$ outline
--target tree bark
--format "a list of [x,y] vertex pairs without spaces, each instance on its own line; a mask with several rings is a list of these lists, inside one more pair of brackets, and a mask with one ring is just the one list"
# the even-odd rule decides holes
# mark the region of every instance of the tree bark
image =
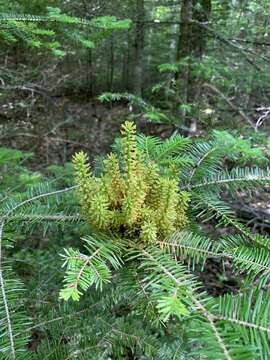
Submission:
[[143,74],[144,40],[144,18],[145,14],[144,5],[144,0],[137,0],[136,5],[136,11],[137,15],[135,33],[135,40],[134,69],[133,91],[137,96],[142,96],[143,90]]
[[95,90],[95,78],[93,66],[93,51],[92,49],[88,49],[87,54],[88,52],[87,61],[87,65],[88,69],[87,74],[87,80],[88,88],[87,90],[88,96],[90,99],[94,96]]
[[109,75],[108,88],[111,92],[113,91],[114,73],[115,58],[114,49],[114,37],[112,33],[110,41],[110,48],[109,65]]
[[[208,21],[211,11],[211,0],[183,0],[181,8],[179,33],[177,55],[177,60],[180,64],[180,69],[176,77],[177,101],[176,105],[178,107],[182,105],[194,105],[199,106],[198,102],[201,96],[202,82],[200,77],[193,74],[192,67],[196,66],[202,58],[206,50],[207,42],[207,33],[198,22],[203,23]],[[185,125],[189,126],[193,133],[196,131],[197,125],[197,120],[195,116],[190,116],[187,112],[186,107],[182,107],[180,113]]]
[[127,32],[125,44],[126,44],[125,48],[123,52],[123,57],[122,76],[122,91],[132,91],[134,90],[130,88],[130,61],[131,53],[130,49],[131,47],[130,42],[131,44],[130,37],[130,28]]
[[[179,34],[177,48],[177,61],[180,65],[180,69],[176,75],[176,90],[177,94],[176,103],[177,111],[181,105],[188,104],[189,100],[188,98],[189,76],[189,66],[188,62],[191,51],[191,46],[190,42],[191,38],[191,23],[190,21],[192,17],[192,0],[183,0],[181,5],[180,20]],[[185,124],[186,124],[187,113],[184,107],[178,112],[183,119]]]

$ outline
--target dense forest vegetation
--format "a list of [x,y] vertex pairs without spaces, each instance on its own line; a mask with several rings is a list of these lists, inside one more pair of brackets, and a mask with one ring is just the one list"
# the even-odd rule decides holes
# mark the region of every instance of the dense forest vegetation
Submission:
[[269,160],[270,152],[270,0],[0,0],[0,349],[0,360],[42,359],[57,360],[257,360],[270,360],[270,205],[269,196],[270,174]]

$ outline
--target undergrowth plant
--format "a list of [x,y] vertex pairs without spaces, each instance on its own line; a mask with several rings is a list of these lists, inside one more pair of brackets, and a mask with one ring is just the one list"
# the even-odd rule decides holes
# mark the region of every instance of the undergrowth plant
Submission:
[[[59,190],[57,181],[44,184],[38,183],[8,199],[2,196],[0,238],[0,359],[44,359],[45,355],[50,359],[268,359],[270,352],[269,302],[270,246],[269,238],[252,232],[238,220],[225,199],[232,200],[240,191],[250,195],[256,190],[270,185],[270,172],[267,167],[268,159],[261,157],[261,167],[231,167],[232,159],[244,157],[245,147],[235,146],[231,153],[221,134],[214,134],[210,141],[190,139],[177,135],[166,140],[137,134],[134,123],[127,122],[122,126],[121,137],[113,144],[113,152],[91,167],[87,155],[81,152],[74,156],[75,185]],[[43,302],[37,310],[45,309],[49,313],[46,321],[33,324],[24,304],[30,284],[22,285],[14,272],[10,249],[14,244],[13,237],[20,229],[28,232],[42,224],[56,246],[56,230],[60,225],[62,232],[72,232],[72,228],[83,235],[80,243],[76,238],[67,245],[62,255],[66,269],[63,288],[60,292],[60,299],[69,300],[57,303],[56,294],[53,307]],[[207,293],[198,276],[213,259],[223,266],[232,268],[239,280],[237,292],[214,297]],[[55,272],[59,271],[58,264],[54,268],[53,256],[43,255],[38,258],[49,259],[44,281],[53,284]],[[33,344],[33,328],[42,330],[45,338],[32,352],[28,350]],[[40,265],[33,255],[19,252],[16,259],[29,259],[36,272]],[[230,163],[230,168],[224,168],[224,162]],[[246,157],[244,163],[251,163]],[[77,196],[80,202],[80,216]]]
[[[116,144],[114,153],[108,155],[99,168],[91,170],[87,157],[83,152],[74,156],[75,175],[83,216],[89,224],[92,233],[83,239],[84,251],[68,248],[63,255],[66,269],[65,285],[60,294],[60,298],[78,300],[83,293],[93,286],[100,291],[111,281],[119,270],[121,275],[116,292],[120,297],[129,291],[128,316],[140,317],[157,329],[170,332],[170,326],[180,326],[178,337],[179,347],[173,358],[182,358],[233,359],[265,359],[270,355],[269,336],[269,291],[267,286],[270,268],[269,239],[252,233],[238,221],[220,194],[225,191],[232,195],[239,190],[248,191],[269,184],[270,178],[269,169],[245,168],[223,169],[222,162],[228,150],[216,140],[192,144],[190,139],[176,136],[164,141],[154,137],[136,136],[135,124],[127,121],[122,127],[122,138]],[[243,278],[243,285],[238,294],[214,298],[205,293],[203,286],[193,272],[199,264],[201,272],[208,258],[216,258],[228,261],[236,272]],[[198,224],[211,221],[215,227],[221,226],[228,229],[228,234],[221,238],[209,238]],[[158,349],[145,349],[145,355],[152,359],[158,356]],[[133,350],[144,339],[139,339],[131,346]]]

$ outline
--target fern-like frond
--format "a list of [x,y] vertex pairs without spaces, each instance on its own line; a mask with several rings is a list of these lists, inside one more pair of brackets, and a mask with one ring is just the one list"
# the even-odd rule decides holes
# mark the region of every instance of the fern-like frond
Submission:
[[132,105],[138,106],[144,109],[145,109],[149,106],[148,103],[141,98],[133,94],[125,92],[126,93],[116,93],[106,92],[101,95],[97,98],[102,102],[121,101],[126,101],[130,103]]
[[[144,279],[145,287],[148,290],[157,291],[157,300],[160,294],[161,298],[165,295],[178,298],[188,308],[192,308],[193,304],[192,299],[192,294],[195,289],[198,289],[198,285],[194,277],[186,271],[186,267],[178,263],[167,254],[155,247],[149,247],[138,252],[135,256],[141,260],[139,267],[139,270],[143,271],[146,274]],[[166,276],[167,280],[164,282],[164,274],[168,274]]]
[[17,195],[13,198],[9,199],[5,202],[3,204],[1,208],[2,218],[4,219],[8,219],[10,215],[15,213],[19,209],[21,209],[30,204],[37,201],[46,200],[52,198],[54,202],[59,203],[62,195],[74,190],[79,187],[76,184],[75,186],[59,190],[52,188],[50,183],[44,183],[30,191],[26,193],[21,195]]
[[159,344],[159,348],[156,356],[156,360],[175,360],[179,359],[184,360],[193,360],[193,359],[185,348],[186,346],[184,340],[180,341],[179,337],[175,340],[168,343],[163,344]]
[[[203,358],[209,360],[252,360],[256,359],[255,354],[255,348],[247,342],[243,347],[243,340],[240,335],[238,329],[229,326],[225,323],[217,322],[212,313],[210,316],[211,322],[206,323],[199,319],[194,319],[186,324],[189,347],[190,347],[189,355],[193,359],[198,359]],[[214,332],[218,336],[212,336]]]
[[245,246],[241,246],[231,250],[230,254],[233,260],[233,264],[235,268],[240,269],[247,274],[260,275],[260,278],[270,275],[270,251],[263,248],[249,247]]
[[229,236],[225,238],[222,239],[222,243],[225,248],[231,248],[233,249],[237,247],[241,247],[243,245],[247,245],[247,243],[250,247],[255,245],[259,248],[263,248],[268,250],[269,252],[270,250],[270,238],[259,234],[254,234],[250,233],[246,228],[245,233],[244,233],[237,235]]
[[27,14],[23,14],[5,13],[0,13],[0,22],[7,21],[21,21],[25,22],[27,21],[32,22],[36,22],[47,21],[48,20],[46,16],[37,15]]
[[246,241],[253,243],[266,248],[270,251],[270,242],[269,238],[267,238],[257,234],[257,235],[252,234],[244,225],[237,221],[234,213],[228,205],[224,201],[220,199],[214,194],[210,192],[201,192],[195,191],[192,193],[193,197],[194,205],[192,210],[197,218],[204,222],[216,219],[218,223],[218,226],[231,226],[242,236],[246,237]]

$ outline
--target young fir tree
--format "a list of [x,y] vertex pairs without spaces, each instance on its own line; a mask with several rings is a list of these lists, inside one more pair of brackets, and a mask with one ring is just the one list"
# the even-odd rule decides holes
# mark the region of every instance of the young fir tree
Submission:
[[[83,239],[85,251],[65,248],[64,263],[67,268],[61,298],[79,300],[81,295],[93,286],[100,291],[109,286],[117,286],[114,290],[115,307],[124,299],[128,313],[125,326],[131,331],[134,319],[140,318],[149,328],[175,335],[170,349],[166,353],[164,345],[146,347],[144,336],[139,334],[135,342],[123,337],[121,341],[135,353],[141,346],[147,359],[169,358],[208,359],[266,359],[270,352],[269,339],[269,292],[266,287],[270,269],[269,238],[252,234],[248,228],[238,222],[231,210],[221,197],[223,189],[232,194],[240,189],[245,190],[270,184],[269,169],[249,168],[236,168],[229,171],[222,168],[222,162],[228,149],[218,141],[191,143],[190,139],[176,136],[163,142],[155,137],[136,136],[136,129],[134,123],[126,122],[121,129],[122,139],[115,146],[115,152],[107,156],[100,168],[91,170],[87,156],[81,152],[74,156],[75,175],[83,216],[90,226],[91,234]],[[230,262],[235,271],[244,275],[243,285],[238,294],[212,298],[203,291],[202,285],[193,273],[198,264],[203,268],[207,258],[225,259]],[[197,223],[214,220],[217,226],[230,227],[230,235],[215,240],[204,235]],[[118,354],[119,339],[112,342],[112,354]]]
[[[232,146],[226,135],[221,133],[210,142],[198,141],[194,143],[188,138],[176,136],[166,140],[136,134],[134,124],[127,122],[122,126],[122,138],[114,144],[114,151],[92,170],[84,153],[75,154],[74,162],[76,185],[58,191],[54,182],[50,185],[36,186],[31,190],[18,193],[8,199],[1,195],[0,256],[0,359],[44,359],[45,355],[55,360],[76,359],[267,359],[270,353],[269,340],[269,294],[268,282],[270,270],[269,239],[253,233],[237,220],[230,208],[221,198],[226,191],[226,199],[240,190],[248,193],[270,183],[269,168],[247,168],[223,169],[224,158],[235,157],[241,146]],[[66,222],[79,220],[75,200],[71,192],[76,189],[79,195],[83,217],[88,225],[84,229],[86,235],[78,249],[68,248],[63,256],[67,267],[64,287],[60,294],[63,299],[81,300],[82,304],[79,312],[72,301],[60,305],[60,315],[52,308],[47,321],[32,325],[24,306],[28,294],[21,283],[16,280],[7,252],[19,231],[19,223],[28,230],[37,223],[61,223],[68,232]],[[206,262],[210,257],[230,264],[241,280],[237,294],[228,294],[214,298],[205,292],[195,273],[203,270]],[[27,351],[33,328],[46,326],[47,341],[42,341],[35,352]],[[201,222],[210,222],[228,229],[226,237],[207,236],[200,227]],[[54,269],[47,276],[52,279]],[[79,228],[77,222],[70,227]],[[87,290],[87,295],[80,297]]]

